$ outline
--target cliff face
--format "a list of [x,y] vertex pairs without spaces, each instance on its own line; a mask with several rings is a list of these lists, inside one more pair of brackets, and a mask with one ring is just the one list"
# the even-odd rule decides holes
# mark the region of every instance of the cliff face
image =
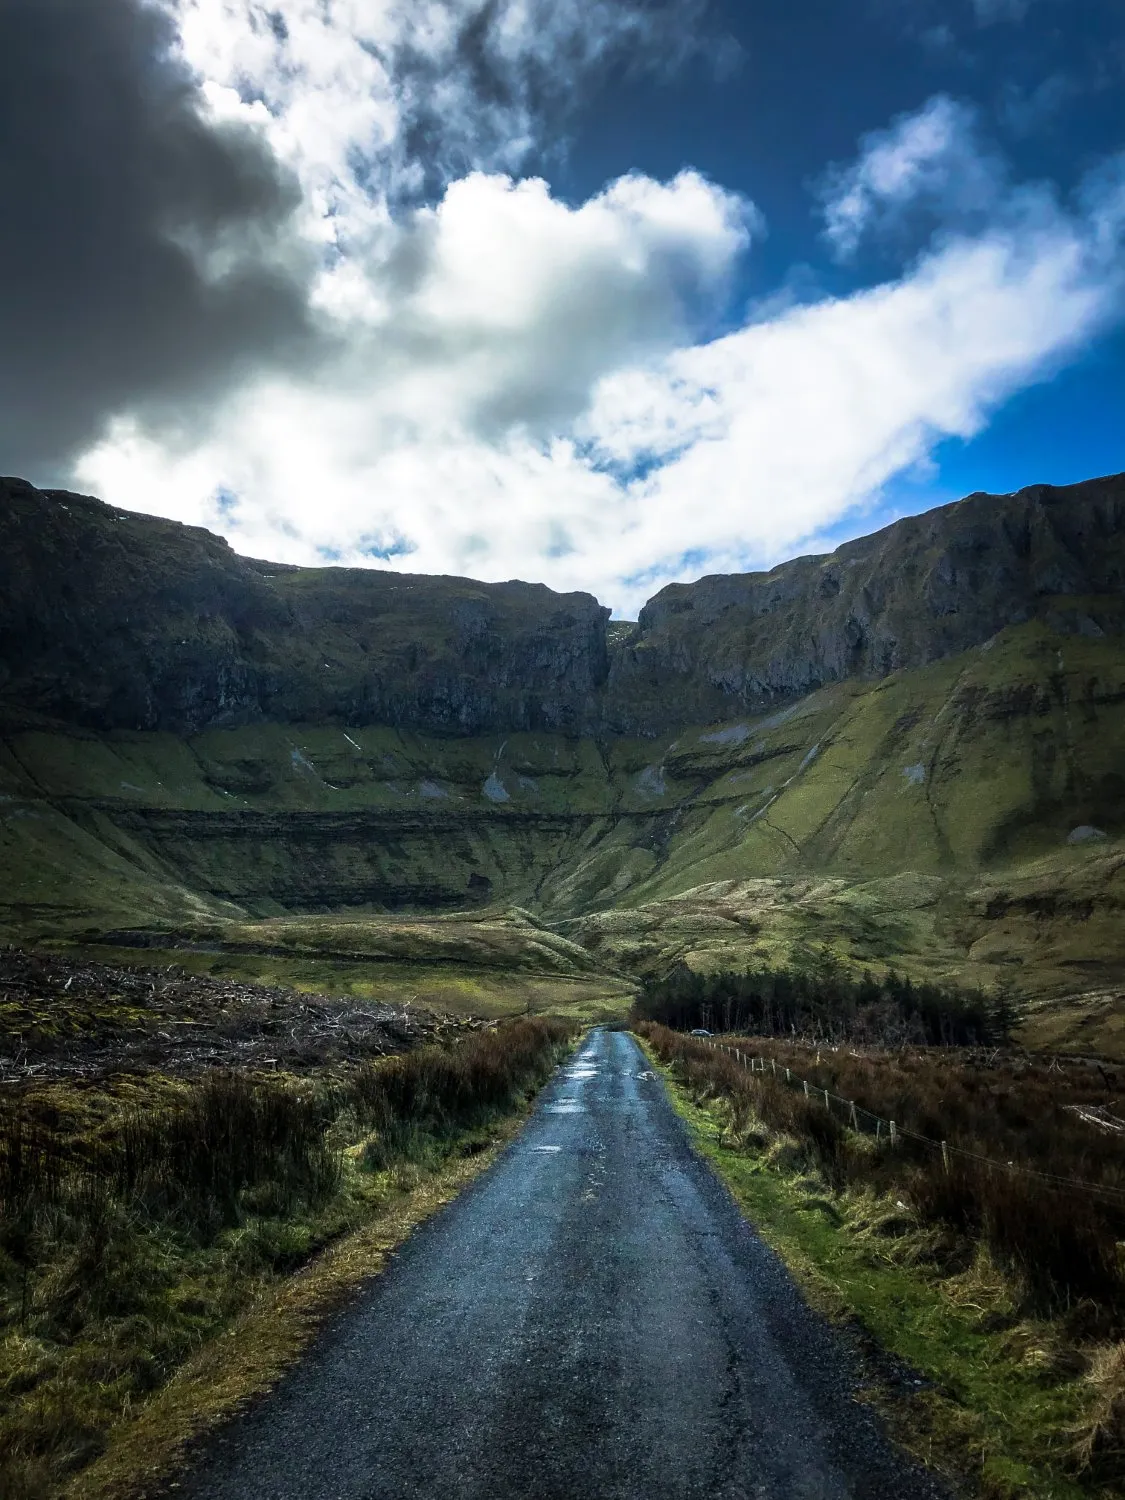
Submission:
[[807,693],[825,684],[853,677],[877,679],[901,669],[918,667],[984,642],[1005,626],[1039,617],[1061,634],[1120,634],[1125,628],[1125,474],[1066,487],[1035,486],[1005,497],[977,494],[844,545],[831,555],[796,559],[765,573],[705,577],[692,584],[667,586],[642,609],[636,630],[615,649],[606,696],[608,719],[620,728],[653,732],[666,725],[670,703],[683,723],[706,723]]
[[849,677],[874,678],[936,660],[985,641],[1006,625],[1038,617],[1062,633],[1117,634],[1125,630],[1125,479],[1124,475],[1063,488],[1037,486],[1009,496],[979,495],[898,523],[824,557],[800,558],[765,573],[709,577],[660,591],[632,629],[615,627],[607,644],[606,611],[587,594],[559,595],[539,585],[403,575],[374,570],[300,569],[245,560],[209,532],[116,510],[88,497],[36,490],[20,480],[0,480],[0,704],[9,715],[36,715],[99,729],[159,729],[182,733],[254,722],[377,724],[462,735],[527,730],[644,734],[736,716]]
[[577,734],[591,727],[607,672],[604,609],[587,594],[559,595],[540,585],[412,576],[369,570],[288,568],[241,558],[222,540],[201,529],[115,510],[92,498],[36,490],[20,480],[0,479],[0,701],[10,708],[99,729],[160,729],[187,734],[205,727],[259,722],[386,723],[457,733],[545,728]]

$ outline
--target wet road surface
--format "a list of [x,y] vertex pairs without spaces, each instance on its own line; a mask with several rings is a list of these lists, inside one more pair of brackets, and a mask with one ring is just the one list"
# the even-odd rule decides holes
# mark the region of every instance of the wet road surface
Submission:
[[689,1148],[683,1128],[635,1043],[624,1034],[595,1032],[546,1090],[520,1139],[456,1201],[421,1228],[286,1381],[208,1447],[177,1491],[202,1500],[558,1500],[767,1500],[919,1500],[945,1492],[888,1443],[868,1407],[852,1399],[858,1373],[846,1341],[806,1308],[780,1263],[741,1219],[725,1191]]

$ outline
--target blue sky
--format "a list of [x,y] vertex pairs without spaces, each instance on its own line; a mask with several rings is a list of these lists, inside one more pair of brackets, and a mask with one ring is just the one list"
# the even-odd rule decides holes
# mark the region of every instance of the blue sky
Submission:
[[0,321],[30,307],[39,333],[32,362],[0,378],[0,444],[34,481],[85,488],[121,505],[211,527],[251,556],[539,581],[592,592],[626,617],[664,583],[709,572],[764,567],[975,490],[1072,481],[1125,468],[1125,14],[1114,0],[467,0],[269,0],[57,0],[75,12],[67,36],[31,22],[7,36],[22,1],[0,17],[0,42],[37,98],[60,73],[60,59],[84,48],[90,99],[32,112],[13,101],[10,130],[43,134],[18,160],[54,164],[4,190],[36,220],[63,224],[51,257],[5,243]]
[[[826,256],[815,189],[828,163],[848,160],[861,136],[941,93],[977,105],[982,121],[1021,179],[1051,181],[1063,192],[1073,192],[1087,172],[1125,145],[1125,11],[1112,0],[1043,0],[975,6],[968,0],[864,0],[844,6],[833,0],[759,0],[755,5],[717,4],[708,8],[709,33],[732,43],[725,68],[701,56],[669,78],[619,76],[580,120],[568,156],[552,170],[558,190],[579,201],[608,178],[633,169],[664,179],[689,166],[751,198],[766,217],[769,234],[742,271],[733,301],[757,299],[796,276],[808,286],[838,292],[879,282],[888,273],[888,256],[876,246],[844,269]],[[830,531],[834,543],[895,518],[980,490],[1002,493],[1034,483],[1066,484],[1125,469],[1125,332],[1112,325],[1057,370],[1049,369],[999,407],[981,433],[966,441],[951,439],[934,447],[932,469],[888,485],[884,503]]]

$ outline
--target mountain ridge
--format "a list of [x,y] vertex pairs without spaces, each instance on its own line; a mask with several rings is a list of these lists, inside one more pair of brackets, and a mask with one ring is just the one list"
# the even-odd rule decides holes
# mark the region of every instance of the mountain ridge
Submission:
[[829,683],[854,677],[876,681],[898,670],[917,668],[981,644],[1003,628],[1039,616],[1059,634],[1121,634],[1125,624],[1125,474],[1060,487],[1035,484],[1005,496],[978,492],[843,544],[832,552],[789,560],[766,572],[706,576],[691,583],[666,585],[640,612],[636,636],[612,663],[608,697],[641,703],[660,686],[685,705],[685,723],[718,720],[744,709],[798,698]]
[[1035,485],[1002,497],[980,492],[844,544],[831,553],[789,560],[766,572],[718,575],[666,586],[645,605],[634,628],[609,627],[608,611],[587,593],[557,594],[543,585],[344,568],[307,569],[243,558],[210,531],[118,509],[95,499],[2,478],[0,486],[0,710],[93,728],[188,732],[260,722],[371,724],[456,735],[544,730],[574,735],[657,735],[678,725],[714,722],[792,701],[834,681],[881,678],[979,646],[1007,625],[1040,617],[1058,634],[1125,634],[1125,473],[1063,487]]
[[[1116,476],[1066,488],[973,497],[765,574],[721,575],[661,590],[635,625],[612,621],[590,595],[362,570],[300,569],[241,558],[212,534],[16,482],[0,482],[0,933],[7,941],[165,954],[161,961],[350,993],[422,994],[438,1005],[506,1011],[533,1003],[621,1007],[623,975],[822,961],[992,987],[1013,977],[1058,1046],[1064,1037],[1125,1055],[1125,766],[1125,478]],[[577,938],[600,972],[545,973],[514,908]],[[509,969],[483,960],[495,933]]]

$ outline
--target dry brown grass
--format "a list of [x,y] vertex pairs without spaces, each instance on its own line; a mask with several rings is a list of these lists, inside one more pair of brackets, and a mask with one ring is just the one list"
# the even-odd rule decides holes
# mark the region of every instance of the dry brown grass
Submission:
[[1125,1340],[1105,1345],[1093,1354],[1086,1379],[1092,1390],[1093,1397],[1087,1422],[1079,1435],[1076,1451],[1080,1466],[1084,1469],[1096,1468],[1103,1474],[1110,1473],[1116,1479],[1125,1480]]
[[[1087,1069],[1052,1072],[1009,1059],[989,1068],[981,1058],[943,1049],[906,1053],[776,1042],[770,1039],[727,1040],[730,1046],[774,1060],[778,1072],[751,1072],[727,1052],[656,1025],[642,1023],[640,1030],[698,1097],[718,1094],[726,1101],[732,1136],[747,1132],[756,1120],[791,1141],[833,1188],[866,1189],[904,1197],[921,1221],[942,1224],[968,1244],[984,1243],[999,1263],[1021,1278],[1029,1306],[1048,1315],[1066,1311],[1107,1336],[1125,1323],[1125,1276],[1118,1245],[1125,1239],[1125,1139],[1089,1123],[1073,1107],[1104,1102],[1107,1086]],[[948,1169],[939,1146],[942,1141],[1000,1164],[992,1167],[951,1151]],[[875,1138],[874,1117],[896,1121],[897,1144],[892,1148],[885,1125]],[[785,1082],[785,1069],[811,1083],[810,1095]],[[861,1132],[851,1128],[850,1106],[837,1100],[855,1101]],[[1029,1174],[1039,1172],[1063,1179],[1055,1184]]]
[[[900,1134],[898,1144],[850,1128],[849,1108],[831,1098],[837,1093],[898,1122],[935,1124],[947,1105],[974,1144],[1044,1171],[1083,1169],[1105,1188],[1120,1182],[1120,1149],[1066,1106],[1114,1084],[1073,1070],[1029,1067],[1019,1058],[987,1059],[946,1050],[904,1055],[725,1037],[722,1044],[776,1060],[780,1073],[753,1071],[713,1044],[650,1024],[637,1028],[700,1117],[721,1128],[712,1154],[762,1232],[813,1289],[829,1287],[842,1304],[836,1313],[859,1316],[880,1343],[935,1379],[942,1452],[957,1473],[966,1455],[976,1491],[1010,1500],[1017,1494],[1117,1496],[1125,1480],[1125,1207],[1087,1192],[952,1159],[947,1172],[940,1152]],[[925,1454],[929,1437],[895,1397],[887,1409],[916,1451]],[[829,1089],[831,1104],[784,1083],[784,1067]],[[972,1444],[956,1437],[958,1412],[975,1435]]]
[[[449,1051],[434,1046],[332,1079],[265,1079],[230,1073],[154,1089],[147,1105],[133,1093],[124,1109],[95,1111],[97,1128],[76,1132],[71,1123],[90,1111],[58,1112],[34,1095],[10,1101],[0,1115],[0,1495],[5,1500],[48,1500],[100,1457],[139,1410],[156,1412],[148,1431],[183,1432],[191,1411],[227,1410],[229,1392],[259,1388],[305,1339],[304,1322],[338,1288],[377,1268],[380,1236],[400,1237],[395,1226],[404,1190],[424,1206],[429,1179],[460,1181],[450,1157],[487,1150],[497,1128],[550,1073],[571,1031],[557,1022],[507,1022]],[[214,1340],[226,1328],[238,1329],[246,1358],[232,1364]],[[335,1251],[295,1283],[290,1279],[328,1244],[343,1239],[352,1252]],[[239,1321],[253,1304],[268,1308],[248,1334]],[[269,1329],[270,1316],[287,1317],[293,1326]],[[374,1220],[374,1240],[362,1238]]]
[[434,1174],[427,1174],[380,1209],[372,1222],[344,1237],[276,1289],[269,1291],[231,1324],[226,1338],[212,1339],[182,1366],[152,1401],[114,1431],[107,1453],[71,1480],[64,1492],[67,1500],[130,1500],[162,1487],[161,1482],[179,1466],[189,1445],[228,1420],[253,1398],[266,1392],[301,1358],[325,1321],[357,1288],[382,1270],[389,1255],[422,1221],[453,1198],[492,1163],[520,1125],[518,1118],[493,1129],[494,1142],[485,1150],[454,1160]]

